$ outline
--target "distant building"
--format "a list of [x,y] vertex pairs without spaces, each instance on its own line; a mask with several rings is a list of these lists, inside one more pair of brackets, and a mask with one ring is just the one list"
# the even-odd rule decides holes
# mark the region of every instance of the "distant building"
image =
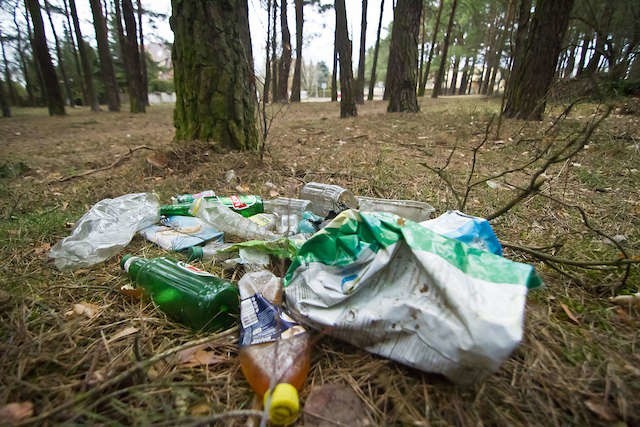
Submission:
[[158,78],[161,80],[173,80],[173,66],[171,56],[171,45],[168,43],[162,43],[152,42],[145,45],[145,49],[151,57],[161,68],[160,72],[158,74]]

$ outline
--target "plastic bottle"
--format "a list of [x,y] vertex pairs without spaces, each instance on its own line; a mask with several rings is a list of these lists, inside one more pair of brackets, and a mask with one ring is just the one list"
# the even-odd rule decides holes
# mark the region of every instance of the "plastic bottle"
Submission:
[[191,265],[166,257],[152,258],[148,259],[130,255],[124,255],[121,261],[121,268],[127,272],[131,279],[149,295],[157,307],[174,320],[185,325],[197,330],[217,330],[230,327],[235,324],[239,310],[238,288],[230,282],[214,276]]
[[[245,217],[249,217],[256,214],[263,212],[263,204],[262,200],[259,196],[251,195],[233,195],[226,197],[219,196],[207,197],[196,197],[191,200],[168,205],[164,205],[160,207],[160,214],[168,216],[171,215],[190,215],[189,211],[193,203],[203,199],[216,201],[238,213]],[[182,195],[183,200],[189,195]]]
[[192,246],[186,249],[187,256],[190,261],[195,260],[210,260],[223,261],[233,257],[234,253],[226,252],[222,252],[234,244],[228,243],[213,241],[214,242],[209,242],[203,246]]
[[402,200],[375,198],[358,196],[359,208],[362,211],[385,212],[392,213],[411,220],[417,222],[428,220],[433,214],[435,210],[432,206],[426,203],[412,200]]
[[232,211],[216,200],[212,199],[197,199],[193,203],[189,212],[191,215],[199,217],[211,225],[218,230],[228,234],[236,236],[246,240],[272,240],[277,238],[278,236],[239,214]]
[[303,327],[297,324],[280,311],[282,292],[281,280],[268,271],[264,270],[245,274],[239,283],[241,298],[241,332],[239,358],[241,369],[248,383],[257,394],[263,398],[264,405],[268,408],[271,423],[276,424],[290,424],[297,418],[299,407],[298,390],[302,389],[310,367],[310,337]]
[[217,196],[213,190],[205,190],[198,193],[192,194],[183,194],[172,197],[172,201],[174,204],[179,203],[189,203],[193,201],[198,198],[212,198]]
[[312,201],[309,208],[312,212],[323,217],[337,214],[346,209],[357,209],[359,205],[357,200],[353,194],[348,190],[337,185],[319,183],[315,182],[310,182],[303,187],[300,193],[300,198]]
[[301,216],[308,208],[311,202],[310,200],[297,199],[293,198],[278,197],[278,198],[263,201],[264,211],[281,215],[286,214],[295,214]]

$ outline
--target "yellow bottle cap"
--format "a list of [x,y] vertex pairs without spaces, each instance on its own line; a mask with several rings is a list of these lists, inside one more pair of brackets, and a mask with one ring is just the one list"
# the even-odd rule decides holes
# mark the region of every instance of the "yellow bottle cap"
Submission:
[[270,421],[274,424],[281,425],[291,424],[297,419],[299,411],[299,399],[297,389],[290,384],[286,383],[280,383],[275,386],[273,390],[265,393],[263,403],[266,406],[270,398],[270,404],[268,409]]

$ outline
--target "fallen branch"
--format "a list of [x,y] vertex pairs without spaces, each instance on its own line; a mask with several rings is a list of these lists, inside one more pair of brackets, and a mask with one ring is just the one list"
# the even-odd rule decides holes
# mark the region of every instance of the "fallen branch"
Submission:
[[141,145],[133,148],[130,148],[128,152],[118,157],[115,161],[108,165],[100,168],[91,169],[81,173],[72,175],[53,180],[48,183],[61,182],[65,182],[77,178],[85,176],[102,171],[114,168],[121,164],[125,160],[129,159],[133,152],[143,149],[151,150],[153,151],[154,149],[145,145]]
[[636,264],[640,264],[640,259],[619,258],[615,260],[597,261],[580,261],[557,257],[544,252],[538,251],[531,248],[506,242],[501,242],[502,246],[511,249],[526,253],[543,261],[547,261],[559,264],[568,265],[588,269],[604,269],[599,267],[618,267]]

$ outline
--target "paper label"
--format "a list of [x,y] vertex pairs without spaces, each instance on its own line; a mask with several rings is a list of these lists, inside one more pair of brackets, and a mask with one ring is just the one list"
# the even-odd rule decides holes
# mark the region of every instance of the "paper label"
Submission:
[[214,277],[213,275],[194,266],[181,261],[180,260],[177,264],[180,268],[190,273],[195,274],[199,276],[206,277]]
[[254,294],[254,295],[241,301],[241,321],[240,344],[242,346],[270,342],[278,340],[285,331],[297,325],[276,306],[260,294]]

